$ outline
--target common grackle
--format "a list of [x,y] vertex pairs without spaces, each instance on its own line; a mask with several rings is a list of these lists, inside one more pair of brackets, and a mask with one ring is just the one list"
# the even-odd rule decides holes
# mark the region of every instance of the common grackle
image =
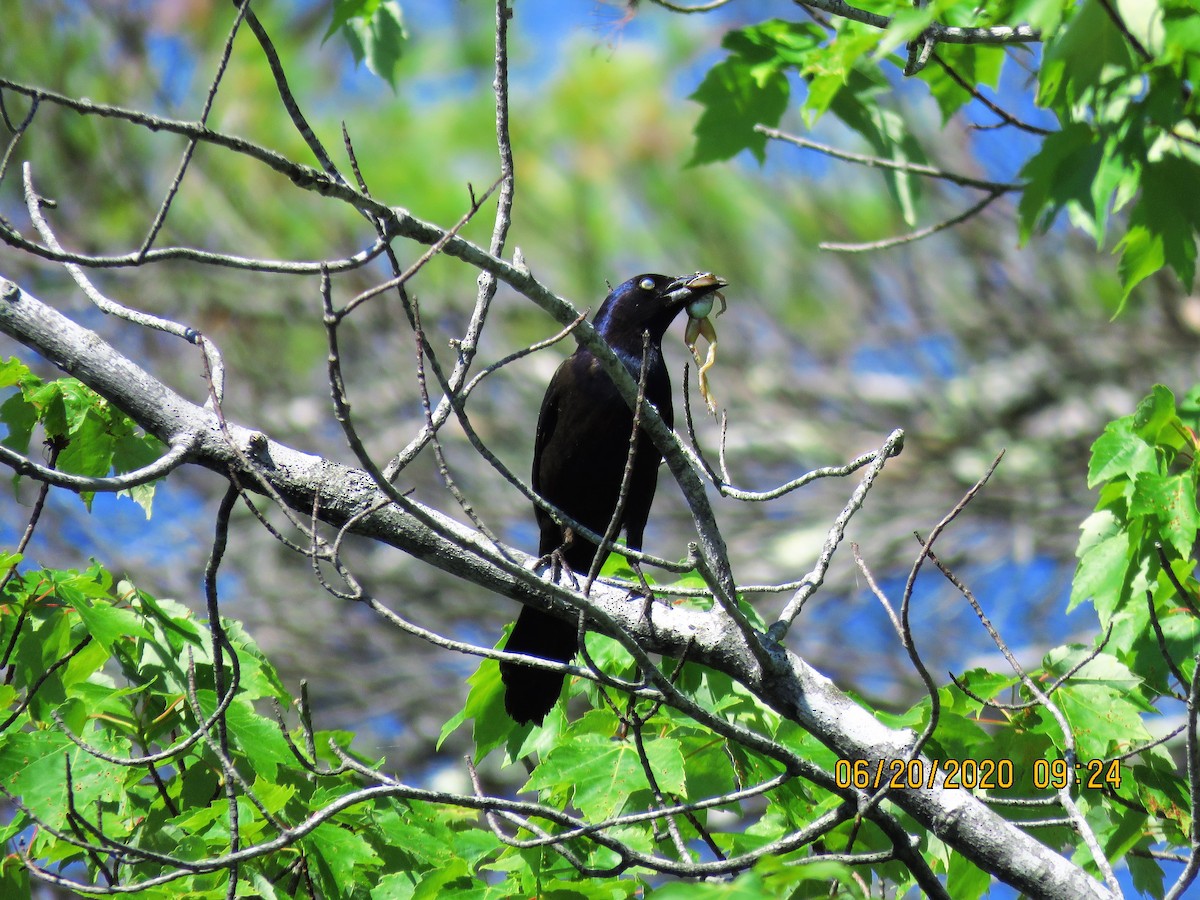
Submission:
[[[632,410],[592,352],[581,346],[559,366],[550,382],[541,407],[534,445],[532,486],[539,495],[595,534],[604,535],[618,506],[633,426]],[[649,335],[645,394],[669,428],[674,423],[670,382],[660,343],[668,326],[685,307],[722,288],[727,282],[707,272],[686,276],[639,275],[611,290],[593,320],[593,325],[635,378],[641,377],[645,333]],[[504,649],[560,662],[570,662],[578,652],[577,625],[527,606],[522,608]],[[541,722],[560,697],[563,675],[506,661],[500,666],[505,688],[505,709],[518,723]],[[640,550],[655,490],[661,454],[645,431],[639,428],[624,508],[620,518],[630,548]],[[599,547],[557,523],[546,510],[534,506],[540,532],[539,553],[544,556],[556,553],[573,572],[587,573]]]

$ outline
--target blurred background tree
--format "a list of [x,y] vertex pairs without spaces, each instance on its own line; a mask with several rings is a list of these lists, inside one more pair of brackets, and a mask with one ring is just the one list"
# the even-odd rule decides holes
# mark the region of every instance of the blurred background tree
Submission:
[[[1109,419],[1129,412],[1154,380],[1183,388],[1193,381],[1200,302],[1163,273],[1141,283],[1138,300],[1112,321],[1123,294],[1114,259],[1062,224],[1021,250],[1014,199],[1001,198],[975,217],[924,240],[864,254],[820,251],[821,241],[870,241],[909,231],[879,174],[775,143],[762,166],[747,152],[730,161],[690,166],[701,107],[689,99],[722,52],[720,38],[729,28],[797,14],[791,2],[731,2],[710,16],[678,16],[650,4],[521,0],[513,21],[513,136],[518,195],[511,238],[536,274],[584,309],[633,272],[713,270],[730,280],[714,389],[728,416],[727,456],[739,484],[763,488],[819,464],[845,462],[903,426],[909,445],[850,532],[877,573],[905,571],[914,549],[911,532],[928,530],[1005,447],[1005,462],[942,552],[967,575],[1005,633],[1030,656],[1072,633],[1061,614],[1080,523],[1094,504],[1085,483],[1088,446]],[[405,3],[407,38],[390,88],[326,35],[328,4],[257,2],[315,131],[334,148],[344,122],[372,193],[447,226],[494,177],[491,16],[466,3]],[[264,530],[250,527],[229,551],[224,595],[289,683],[311,677],[315,715],[325,728],[353,727],[408,773],[428,764],[441,723],[461,705],[472,662],[381,629],[359,609],[332,601]],[[226,5],[192,0],[0,3],[0,74],[70,95],[194,119],[230,22]],[[317,277],[267,278],[236,271],[162,265],[136,272],[137,305],[192,322],[222,346],[232,374],[225,410],[294,445],[350,462],[327,400]],[[54,216],[63,243],[82,252],[140,247],[185,143],[46,106],[19,151],[36,164],[41,192],[62,201]],[[150,524],[128,500],[99,496],[92,515],[74,498],[52,493],[53,527],[42,527],[32,555],[44,566],[78,566],[82,550],[134,575],[149,590],[200,607],[199,584],[221,478],[184,469],[161,488]],[[203,147],[159,243],[309,260],[361,248],[362,221],[290,191],[285,205],[262,168]],[[912,674],[890,647],[890,630],[844,557],[792,636],[794,649],[841,684],[898,706],[919,695]],[[350,394],[372,450],[386,459],[422,424],[412,335],[394,298],[382,298],[341,328]],[[742,579],[767,583],[807,572],[848,486],[826,483],[764,508],[716,501]],[[515,608],[388,548],[361,543],[350,554],[372,592],[433,629],[491,644]],[[903,84],[885,99],[940,167],[1010,181],[1036,139],[1014,128],[987,129],[996,119],[976,100],[946,122],[928,93]],[[564,347],[507,367],[472,396],[474,425],[515,471],[526,472],[540,394]],[[254,45],[236,45],[211,124],[306,160]],[[959,598],[931,580],[914,613],[931,669],[961,668],[994,651]],[[452,423],[443,433],[450,467],[484,519],[508,542],[533,548],[532,511],[480,465]],[[474,278],[452,261],[435,259],[414,284],[435,350],[460,331],[473,303]],[[546,317],[502,288],[481,351],[488,361],[554,332]],[[131,341],[160,377],[194,395],[202,375],[171,343],[82,314],[119,348]],[[60,266],[0,247],[7,274],[78,314],[86,306]],[[646,541],[651,552],[681,556],[691,525],[681,499],[661,489]],[[921,224],[959,214],[978,194],[935,181],[915,201]],[[1037,126],[1046,115],[1023,103],[1022,51],[1009,53],[996,96]],[[849,129],[824,119],[813,137],[850,150],[871,150]],[[440,493],[437,468],[427,459],[406,470],[405,487]],[[0,184],[0,216],[23,219],[19,178]],[[134,272],[95,272],[99,285],[120,297],[135,285]],[[722,430],[697,408],[698,438],[714,453]],[[370,267],[338,282],[347,297],[382,276]],[[680,339],[666,339],[676,383],[687,355]],[[0,516],[0,539],[11,540],[22,514]],[[759,604],[768,622],[784,599],[765,594]],[[486,216],[465,231],[486,244]]]

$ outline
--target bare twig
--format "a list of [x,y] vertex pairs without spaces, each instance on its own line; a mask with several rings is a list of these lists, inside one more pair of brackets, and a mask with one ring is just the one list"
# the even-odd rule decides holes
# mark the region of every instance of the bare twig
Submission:
[[9,716],[0,722],[0,733],[4,732],[25,710],[40,689],[51,676],[61,668],[67,664],[79,653],[89,645],[92,640],[92,634],[87,634],[70,650],[56,659],[27,689],[25,695],[15,706]]
[[818,245],[820,249],[828,251],[854,253],[885,249],[921,240],[939,232],[958,225],[978,214],[1002,195],[1004,191],[997,190],[989,193],[983,198],[962,212],[942,221],[906,234],[874,241],[858,243],[822,242]]
[[1155,548],[1162,569],[1175,589],[1181,601],[1193,616],[1200,618],[1200,611],[1191,592],[1187,590],[1175,572],[1164,546],[1160,541],[1155,541]]
[[386,238],[379,237],[366,249],[350,256],[312,261],[296,261],[255,258],[188,247],[169,247],[150,250],[140,259],[137,251],[121,254],[96,255],[53,249],[23,238],[0,218],[0,239],[11,246],[50,261],[74,263],[86,268],[128,268],[167,261],[185,261],[243,271],[294,275],[317,274],[326,269],[332,273],[356,270],[375,260],[386,248]]
[[0,90],[0,109],[3,113],[4,120],[13,133],[3,156],[0,160],[0,182],[4,178],[12,158],[23,137],[35,116],[41,99],[33,96],[30,104],[30,108],[21,122],[15,125],[9,120],[7,111],[3,103],[3,94]]
[[1132,32],[1110,0],[1098,0],[1098,2],[1122,36],[1143,62],[1149,62],[1153,60],[1153,56],[1142,43],[1140,39]]
[[[183,155],[174,177],[137,255],[139,262],[144,261],[166,219],[173,201],[182,185],[183,180],[198,143],[198,139],[194,137],[189,139]],[[202,125],[206,124],[220,84],[231,56],[234,40],[245,15],[249,12],[250,2],[248,0],[238,6],[238,11],[225,42],[216,70],[210,83],[198,122]]]
[[[496,0],[496,24],[494,80],[496,135],[500,166],[499,191],[496,214],[488,252],[493,257],[502,257],[509,228],[515,191],[515,173],[509,127],[508,22],[512,13],[507,0]],[[441,377],[440,370],[435,372],[446,393],[433,412],[429,424],[384,469],[390,481],[414,458],[453,412],[453,398],[461,390],[470,370],[497,285],[497,273],[484,269],[478,277],[476,302],[462,339],[456,342],[457,360],[448,380]],[[514,262],[524,267],[518,249],[514,255]]]
[[874,455],[870,466],[849,500],[830,528],[816,565],[800,582],[800,586],[788,603],[777,621],[771,625],[767,635],[776,643],[783,640],[790,626],[807,601],[821,585],[837,547],[844,536],[846,526],[852,517],[862,506],[870,489],[881,472],[888,459],[898,454],[903,447],[904,432],[898,429],[891,433]]
[[673,12],[684,14],[691,14],[709,12],[717,9],[727,4],[731,0],[710,0],[710,2],[689,6],[674,3],[669,0],[650,0],[656,5]]
[[936,179],[945,180],[960,186],[974,188],[993,193],[1004,193],[1024,190],[1024,184],[1009,182],[998,182],[958,173],[919,163],[897,161],[881,157],[860,154],[840,149],[763,125],[756,125],[754,130],[770,138],[792,144],[798,147],[817,151],[837,159],[873,168],[887,169]]
[[[1028,691],[1055,720],[1062,735],[1066,772],[1065,785],[1056,792],[1071,824],[1080,835],[1103,874],[1105,883],[1116,897],[1122,895],[1118,882],[1094,832],[1071,795],[1075,779],[1074,774],[1076,758],[1075,739],[1068,720],[1054,702],[1019,663],[1009,647],[994,627],[974,595],[937,557],[931,549],[923,552],[967,600],[1001,652]],[[928,548],[929,540],[923,545]]]
[[[19,557],[24,553],[35,531],[44,509],[50,486],[49,482],[43,481],[40,485],[25,528],[20,539],[12,551],[14,556]],[[23,609],[19,617],[5,653],[0,656],[0,668],[4,668],[7,664],[24,621],[28,609]],[[59,455],[66,445],[60,438],[47,441],[47,468],[53,471]],[[0,593],[15,574],[20,559],[14,561],[0,579]]]
[[1010,125],[1026,132],[1041,136],[1047,136],[1053,132],[1047,129],[1027,123],[1019,119],[982,94],[977,87],[967,80],[939,55],[935,51],[933,58],[951,78],[960,87],[1000,119],[999,125]]
[[[208,366],[213,370],[218,400],[224,394],[224,365],[220,354],[215,345],[194,328],[157,316],[128,308],[108,298],[93,285],[78,265],[64,262],[64,267],[89,299],[102,311],[140,326],[151,328],[174,336],[201,347]],[[30,163],[23,164],[23,172],[26,204],[31,220],[48,246],[59,253],[63,249],[41,213],[43,199],[34,190]]]
[[48,486],[52,485],[79,492],[114,493],[126,490],[164,477],[188,461],[188,457],[195,444],[195,437],[185,435],[179,443],[171,447],[163,457],[148,465],[126,473],[108,477],[93,477],[76,475],[38,464],[0,444],[0,461],[13,469],[17,474],[32,478]]
[[632,409],[632,424],[617,501],[591,563],[583,588],[584,596],[588,595],[595,580],[608,555],[622,524],[631,486],[641,430],[641,414],[645,399],[646,384],[649,373],[649,359],[652,343],[650,334],[647,330],[643,335],[643,344],[636,402]]
[[[659,812],[668,805],[651,764],[646,750],[643,731],[644,721],[640,716],[630,716],[632,734],[639,762]],[[665,824],[680,861],[690,861],[690,855],[674,816],[664,815],[660,820]],[[724,859],[725,855],[717,849],[717,859]]]
[[[1160,656],[1179,685],[1181,689],[1186,691],[1189,684],[1189,680],[1180,669],[1171,655],[1155,608],[1154,597],[1151,589],[1146,589],[1145,594],[1150,620],[1157,642]],[[1181,694],[1176,694],[1176,699],[1185,700],[1187,695]]]
[[915,744],[918,748],[924,745],[937,726],[940,714],[940,697],[931,676],[921,660],[912,635],[910,618],[911,602],[917,576],[926,558],[933,558],[933,544],[948,525],[957,518],[988,481],[1004,456],[1002,449],[986,471],[964,495],[951,511],[944,516],[932,529],[927,539],[920,540],[921,550],[913,564],[907,577],[901,600],[900,614],[902,643],[925,686],[930,699],[930,718]]
[[689,559],[709,587],[722,610],[734,624],[741,636],[746,647],[750,650],[758,665],[762,676],[766,677],[776,668],[777,664],[764,644],[764,638],[769,638],[756,629],[739,607],[736,594],[728,594],[712,572],[707,561],[698,552],[697,546],[694,542],[689,545]]
[[[1193,673],[1189,683],[1187,702],[1186,757],[1186,768],[1190,805],[1192,811],[1200,807],[1200,736],[1196,730],[1200,719],[1200,654],[1193,659]],[[1187,863],[1166,895],[1163,900],[1181,900],[1200,872],[1200,823],[1193,815],[1188,834],[1191,849]]]
[[238,16],[244,15],[246,22],[258,41],[272,73],[281,100],[297,131],[306,143],[326,174],[344,184],[348,184],[342,176],[304,116],[290,88],[284,68],[276,50],[265,28],[250,7],[249,0],[235,0],[235,5],[242,7]]
[[[218,696],[225,695],[227,688],[224,654],[226,649],[235,657],[236,652],[225,635],[218,604],[217,575],[227,544],[229,519],[239,492],[235,484],[231,482],[222,500],[217,513],[213,543],[204,574],[204,586],[211,639],[211,650],[213,661],[214,685]],[[216,744],[212,743],[207,731],[202,732],[204,740],[210,744],[225,771],[224,787],[228,805],[230,853],[235,855],[240,847],[237,785],[240,780],[229,760],[228,722],[222,714],[216,721],[218,738]],[[239,876],[239,864],[235,862],[229,868],[230,891],[235,891]],[[203,716],[198,702],[193,701],[196,718],[200,720]]]
[[[231,671],[230,686],[224,695],[219,697],[216,709],[206,718],[200,718],[196,727],[187,737],[157,752],[138,756],[126,757],[108,753],[84,741],[72,732],[56,710],[52,715],[60,731],[77,746],[90,755],[109,764],[130,768],[149,766],[174,760],[196,743],[214,727],[219,717],[223,716],[235,697],[240,678],[240,664],[235,653],[231,658]],[[186,674],[190,692],[195,694],[195,669],[193,656],[189,647]]]
[[[1095,648],[1084,656],[1067,670],[1045,689],[1046,696],[1051,696],[1065,683],[1092,661],[1102,652],[1113,634],[1113,625],[1111,622],[1105,635]],[[1036,700],[1018,703],[1001,702],[994,699],[986,699],[975,693],[960,679],[952,671],[948,675],[954,683],[966,696],[983,705],[1007,712],[1019,711],[1039,706],[1040,702]]]

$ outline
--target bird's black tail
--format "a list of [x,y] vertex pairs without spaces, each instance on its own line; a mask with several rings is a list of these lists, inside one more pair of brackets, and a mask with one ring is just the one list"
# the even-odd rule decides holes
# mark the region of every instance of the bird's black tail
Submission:
[[[501,662],[500,669],[505,688],[505,707],[509,715],[520,724],[532,722],[540,725],[545,716],[555,705],[560,695],[564,674],[514,663]],[[504,650],[566,663],[573,660],[578,651],[577,626],[530,607],[526,606],[521,609]]]

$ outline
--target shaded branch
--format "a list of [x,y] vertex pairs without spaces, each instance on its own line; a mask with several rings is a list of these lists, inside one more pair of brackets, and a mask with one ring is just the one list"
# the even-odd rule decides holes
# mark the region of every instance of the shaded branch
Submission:
[[[1017,43],[1036,43],[1042,40],[1041,32],[1029,25],[978,27],[946,26],[936,22],[931,24],[925,33],[934,42],[965,44],[990,44],[999,45]],[[795,4],[807,9],[816,9],[879,29],[887,29],[893,21],[888,17],[852,6],[843,0],[792,0]]]

